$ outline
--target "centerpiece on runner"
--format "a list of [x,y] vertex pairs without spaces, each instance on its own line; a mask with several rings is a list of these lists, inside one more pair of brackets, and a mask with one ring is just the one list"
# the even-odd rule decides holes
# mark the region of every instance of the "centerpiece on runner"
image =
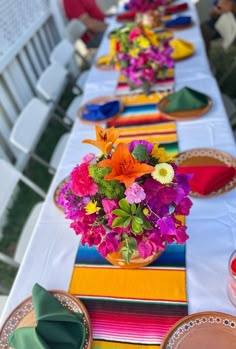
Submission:
[[110,49],[111,63],[116,69],[120,70],[121,74],[132,89],[141,89],[145,94],[149,94],[154,89],[163,89],[162,83],[160,86],[154,86],[169,76],[172,78],[174,62],[171,56],[173,50],[170,45],[170,41],[171,35],[164,33],[157,34],[147,26],[131,24],[128,24],[110,34]]
[[147,265],[157,258],[165,249],[168,244],[176,243],[183,244],[188,238],[186,227],[181,216],[187,216],[193,203],[188,196],[189,190],[188,175],[178,173],[178,168],[171,157],[156,143],[152,143],[145,140],[134,140],[128,143],[118,141],[119,135],[119,130],[114,128],[105,129],[96,125],[96,140],[86,139],[82,143],[91,144],[100,149],[101,153],[97,155],[90,153],[83,157],[81,164],[76,166],[72,171],[69,179],[61,190],[59,197],[60,206],[63,206],[66,218],[73,220],[70,226],[74,229],[75,233],[81,236],[81,245],[96,246],[99,252],[112,263],[118,266],[132,268]]

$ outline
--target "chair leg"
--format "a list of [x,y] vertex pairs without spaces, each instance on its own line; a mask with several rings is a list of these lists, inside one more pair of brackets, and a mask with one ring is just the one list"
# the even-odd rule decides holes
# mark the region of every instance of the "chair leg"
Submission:
[[12,267],[17,268],[19,267],[19,263],[18,263],[11,257],[0,252],[0,261],[1,261],[6,264]]
[[71,120],[66,116],[66,111],[60,106],[59,105],[55,105],[55,109],[56,109],[61,113],[64,115],[64,119],[62,119],[59,117],[54,113],[53,113],[52,117],[58,122],[68,131],[70,131],[72,124]]
[[46,198],[46,192],[44,191],[36,184],[27,177],[22,174],[20,179],[21,179],[22,183],[23,182],[34,191],[41,197],[44,199]]
[[30,154],[32,158],[36,160],[39,163],[48,169],[49,172],[54,175],[56,171],[56,169],[52,167],[49,163],[36,154],[37,153],[31,152]]

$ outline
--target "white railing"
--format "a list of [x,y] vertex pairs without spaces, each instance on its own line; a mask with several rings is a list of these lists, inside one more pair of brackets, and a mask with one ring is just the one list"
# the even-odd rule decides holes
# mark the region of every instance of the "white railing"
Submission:
[[[14,162],[16,161],[16,166],[21,167],[24,162],[24,156],[11,145],[9,141],[9,135],[12,127],[20,112],[31,98],[36,95],[35,86],[38,78],[49,63],[49,57],[51,51],[59,39],[59,35],[50,12],[49,6],[47,0],[8,0],[10,10],[15,9],[4,19],[4,8],[0,2],[0,43],[2,43],[0,50],[0,156]],[[34,12],[34,18],[25,18]],[[22,8],[23,5],[28,6],[27,10]],[[18,12],[15,11],[18,5]],[[18,18],[15,22],[13,18]],[[13,25],[14,31],[12,29]]]

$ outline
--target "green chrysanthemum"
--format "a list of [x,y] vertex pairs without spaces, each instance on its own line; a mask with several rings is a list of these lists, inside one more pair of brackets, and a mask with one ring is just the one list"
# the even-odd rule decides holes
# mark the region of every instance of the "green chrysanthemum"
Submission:
[[105,180],[104,178],[107,174],[111,172],[111,168],[102,167],[104,168],[97,167],[97,165],[95,164],[91,164],[89,168],[89,173],[90,175],[98,186],[99,190],[98,192],[100,195],[105,197],[109,199],[121,199],[124,195],[124,189],[123,187],[118,181],[114,180]]

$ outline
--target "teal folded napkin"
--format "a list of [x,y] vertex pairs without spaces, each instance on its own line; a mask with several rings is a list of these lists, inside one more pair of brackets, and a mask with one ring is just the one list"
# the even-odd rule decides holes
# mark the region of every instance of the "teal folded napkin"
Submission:
[[61,304],[54,296],[39,285],[35,284],[32,291],[32,298],[36,320],[36,327],[24,327],[16,329],[8,338],[9,346],[16,349],[81,349],[84,347],[85,337],[85,327],[82,321],[83,314],[70,311]]
[[168,96],[165,98],[170,102],[161,110],[167,113],[169,112],[173,112],[187,110],[191,110],[203,108],[207,106],[209,102],[208,96],[202,93],[192,89],[188,87],[185,87],[180,90],[179,91]]

